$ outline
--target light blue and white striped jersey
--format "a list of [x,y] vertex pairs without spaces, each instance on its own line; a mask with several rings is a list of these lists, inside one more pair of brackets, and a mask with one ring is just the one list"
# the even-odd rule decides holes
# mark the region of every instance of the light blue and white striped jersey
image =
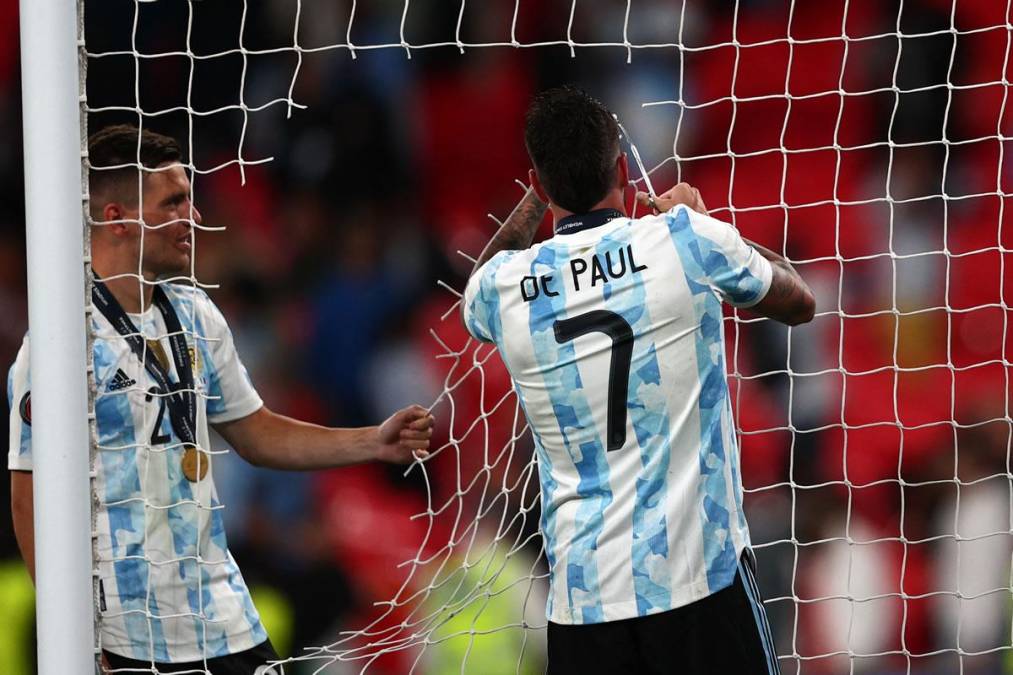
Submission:
[[[203,480],[191,484],[181,469],[182,448],[160,397],[150,395],[156,385],[124,340],[100,312],[92,312],[98,454],[95,486],[98,500],[97,551],[99,560],[101,648],[135,659],[168,662],[198,661],[246,650],[263,642],[267,637],[242,576],[227,547],[222,516],[210,468]],[[197,440],[201,448],[210,448],[208,424],[240,419],[263,406],[236,352],[230,331],[221,313],[201,289],[169,284],[163,286],[172,304],[187,335],[197,395]],[[8,468],[32,471],[29,359],[29,339],[27,335],[8,377],[8,397],[11,404]],[[130,315],[134,325],[149,338],[158,337],[167,355],[171,353],[162,314],[153,306],[146,313]],[[179,380],[173,363],[169,371],[174,381]]]
[[745,308],[760,301],[769,289],[773,268],[731,226],[680,206],[665,214],[632,220],[617,212],[596,212],[567,222],[567,231],[524,251],[504,251],[493,257],[469,280],[464,297],[464,321],[474,337],[495,343],[509,371],[535,438],[542,495],[542,530],[550,569],[549,620],[563,624],[597,623],[647,615],[683,606],[727,587],[735,580],[739,555],[749,543],[725,364],[721,301]]

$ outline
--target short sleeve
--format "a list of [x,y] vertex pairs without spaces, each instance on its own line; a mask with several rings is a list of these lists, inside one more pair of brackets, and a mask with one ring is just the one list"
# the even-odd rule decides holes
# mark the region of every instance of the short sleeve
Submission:
[[222,313],[211,301],[207,298],[208,310],[205,314],[206,352],[210,354],[210,363],[205,365],[208,381],[207,420],[212,423],[223,423],[243,418],[255,412],[263,406],[263,402],[253,385],[252,381],[236,350],[233,336]]
[[773,272],[771,265],[753,246],[749,245],[731,225],[711,217],[697,213],[685,207],[677,207],[666,214],[677,242],[681,242],[684,262],[688,259],[693,261],[695,270],[686,269],[719,295],[723,301],[733,306],[744,308],[754,306],[764,298],[770,288]]
[[31,405],[29,371],[29,343],[27,335],[8,374],[7,392],[9,407],[9,441],[8,470],[33,471],[33,462],[31,452]]
[[495,285],[495,273],[508,256],[508,252],[500,251],[471,275],[467,283],[462,301],[462,317],[468,332],[477,339],[486,342],[494,342],[494,327],[499,317],[499,295]]

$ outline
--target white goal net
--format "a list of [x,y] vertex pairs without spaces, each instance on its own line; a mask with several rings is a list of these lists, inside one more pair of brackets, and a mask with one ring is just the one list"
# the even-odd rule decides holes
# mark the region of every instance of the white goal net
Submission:
[[[287,645],[279,673],[542,673],[547,569],[538,532],[540,479],[526,422],[496,350],[467,339],[455,305],[467,271],[496,225],[522,193],[512,179],[526,176],[520,118],[534,91],[574,81],[618,113],[660,191],[682,179],[699,188],[713,215],[790,260],[816,292],[817,318],[805,327],[787,328],[743,311],[727,313],[725,329],[749,525],[782,673],[993,673],[1013,670],[1013,503],[1006,269],[1010,43],[1010,3],[962,0],[797,2],[662,0],[433,2],[119,0],[85,5],[89,129],[120,120],[178,135],[203,221],[197,240],[189,283],[215,290],[257,385],[328,421],[379,417],[384,403],[428,395],[438,420],[436,453],[406,470],[411,494],[391,507],[338,477],[311,519],[351,588],[353,611],[326,616],[313,643]],[[292,358],[273,368],[275,353],[306,348],[315,359],[305,376],[316,402],[301,407]],[[356,473],[362,484],[398,495],[400,477]],[[336,269],[360,279],[317,294]],[[281,560],[298,547],[279,537],[267,548]],[[371,318],[370,303],[384,303],[400,320]],[[236,556],[248,580],[257,578],[257,564]],[[434,293],[404,292],[424,278]],[[215,457],[215,481],[233,469]],[[149,625],[160,617],[151,604],[141,613]],[[276,477],[267,491],[293,489]],[[258,329],[260,320],[294,328]],[[332,594],[320,581],[321,604]],[[372,520],[360,511],[383,508]]]

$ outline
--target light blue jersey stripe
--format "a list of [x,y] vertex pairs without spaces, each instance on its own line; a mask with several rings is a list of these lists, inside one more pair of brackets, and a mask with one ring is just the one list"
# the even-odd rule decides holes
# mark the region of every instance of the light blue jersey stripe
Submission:
[[[486,263],[480,281],[480,289],[473,300],[469,309],[469,330],[474,336],[479,336],[487,341],[502,339],[499,292],[496,286],[496,275],[502,265],[514,256],[514,252],[500,252]],[[488,326],[488,333],[481,327]]]
[[[216,499],[212,499],[211,529],[210,538],[213,545],[229,558],[225,564],[228,571],[228,584],[238,597],[242,598],[244,617],[247,625],[251,627],[252,640],[256,644],[263,642],[268,637],[246,587],[238,566],[227,549],[223,511],[220,502]],[[217,650],[227,650],[226,636],[224,632],[225,626],[222,626],[223,633],[220,645],[215,645]]]
[[[503,264],[512,257],[512,253],[502,252],[488,262],[480,280],[480,289],[471,305],[470,312],[470,329],[473,335],[487,337],[491,340],[503,340],[499,291],[496,282],[496,276]],[[559,485],[552,476],[552,459],[545,450],[537,431],[532,427],[532,433],[537,455],[542,507],[540,523],[550,576],[550,587],[555,579],[556,567],[556,514],[554,509],[545,506],[555,504],[554,494]],[[527,420],[531,419],[518,386],[514,381],[514,390]],[[549,592],[547,602],[547,614],[551,617],[554,604],[553,595]],[[506,362],[507,356],[506,352],[500,348],[500,356]],[[484,330],[479,326],[488,326],[488,333]]]
[[696,337],[696,354],[700,385],[699,414],[701,439],[699,461],[701,476],[700,491],[704,557],[708,586],[712,592],[725,588],[731,583],[736,572],[737,560],[735,545],[730,532],[730,516],[727,502],[728,488],[725,478],[725,464],[728,452],[735,452],[734,447],[725,448],[722,427],[722,413],[728,404],[728,391],[723,351],[721,302],[706,282],[713,271],[729,266],[726,257],[706,240],[693,232],[685,209],[680,209],[675,213],[665,215],[671,237],[684,269],[686,281],[693,298],[693,306],[698,326]]
[[[209,636],[215,632],[210,625],[206,626],[201,616],[213,616],[215,612],[214,603],[210,593],[208,579],[197,561],[199,537],[198,525],[200,518],[198,505],[189,502],[196,501],[191,485],[182,473],[181,462],[172,460],[183,453],[180,439],[170,425],[169,430],[171,438],[168,445],[177,447],[168,451],[171,455],[168,464],[168,478],[170,486],[170,506],[167,510],[167,519],[171,534],[175,557],[182,559],[178,564],[180,580],[186,585],[187,591],[186,595],[199,650],[211,657],[219,654],[205,643],[205,627]],[[169,296],[184,331],[192,333],[194,326],[191,305],[193,298],[184,292],[172,292]],[[200,338],[195,338],[195,342],[200,342]],[[214,379],[214,375],[210,375],[208,379]]]
[[[541,503],[541,509],[540,526],[543,538],[543,547],[549,569],[549,585],[552,589],[556,581],[555,573],[557,560],[556,547],[558,541],[556,520],[555,495],[558,485],[552,473],[553,464],[551,458],[545,449],[538,432],[532,425],[531,430],[534,442],[540,483]],[[531,419],[520,390],[515,382],[514,387],[517,398],[527,420]],[[553,616],[555,601],[554,593],[550,592],[547,598],[546,616]]]
[[[205,372],[207,380],[207,388],[206,397],[203,401],[206,407],[207,415],[210,419],[227,411],[228,402],[223,395],[223,389],[220,375],[215,367],[206,367]],[[198,317],[195,322],[196,328],[194,342],[195,355],[199,354],[204,364],[214,364],[211,352],[212,343],[200,337],[208,334]],[[187,318],[182,316],[183,312],[180,312],[182,325],[187,329]]]
[[652,328],[642,276],[622,268],[632,266],[625,256],[625,247],[631,243],[630,227],[622,227],[603,238],[597,246],[597,254],[610,268],[613,279],[602,287],[606,309],[622,316],[631,327],[636,338],[631,363],[627,407],[639,447],[643,468],[636,482],[636,499],[634,504],[632,540],[632,571],[638,616],[671,609],[671,582],[668,562],[669,550],[665,504],[666,478],[670,463],[669,438],[670,426],[665,396],[643,396],[646,391],[660,386],[660,370],[653,341],[647,338]]
[[[186,595],[194,630],[197,637],[198,649],[203,650],[203,626],[200,616],[215,610],[206,603],[202,606],[204,593],[198,594],[198,585],[197,576],[199,572],[198,564],[196,560],[198,536],[197,522],[198,518],[197,505],[182,502],[195,499],[187,481],[174,474],[182,470],[174,466],[170,465],[169,473],[171,506],[167,509],[167,518],[171,534],[175,557],[181,558],[178,564],[178,572],[180,580],[187,589]],[[178,439],[174,436],[172,442],[179,443]]]
[[[198,644],[204,648],[208,658],[229,654],[227,635],[227,624],[221,620],[216,609],[211,590],[211,566],[204,564],[200,566],[202,603],[207,620],[199,622],[197,630]],[[241,588],[233,586],[233,590],[241,592]]]
[[[141,492],[133,414],[127,393],[97,397],[95,405],[99,446],[122,448],[99,451],[98,457],[102,465],[104,493],[101,497],[106,505],[117,592],[121,610],[125,612],[123,620],[129,634],[141,637],[131,642],[134,659],[168,661],[169,655],[161,620],[157,618],[159,613],[156,589],[150,588],[149,565],[146,559],[146,505],[136,497]],[[106,343],[96,342],[94,365],[99,380],[116,367],[116,355]]]
[[[738,517],[739,530],[747,535],[746,547],[751,545],[748,539],[748,528],[742,501],[743,493],[741,482],[740,460],[738,447],[733,431],[728,440],[728,453],[732,469],[731,473],[732,477],[733,492],[735,496],[735,504]],[[731,398],[729,393],[725,406],[730,424],[733,417],[731,407]]]
[[[577,490],[581,500],[575,517],[573,538],[567,543],[566,588],[570,607],[579,612],[583,623],[598,623],[604,621],[596,557],[599,537],[604,527],[604,511],[613,498],[609,482],[609,469],[587,398],[582,393],[582,385],[572,342],[557,343],[553,327],[555,321],[566,317],[566,291],[561,284],[557,296],[542,294],[530,303],[530,331],[535,358],[540,367],[565,448],[573,461],[579,477]],[[535,276],[553,271],[566,263],[568,255],[559,253],[551,246],[543,246],[531,266],[531,274]],[[547,548],[556,548],[557,542],[553,539],[547,542]]]

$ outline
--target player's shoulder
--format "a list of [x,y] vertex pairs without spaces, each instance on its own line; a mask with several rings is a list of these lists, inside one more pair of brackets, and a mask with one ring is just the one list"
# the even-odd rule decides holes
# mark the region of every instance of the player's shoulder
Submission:
[[210,297],[204,289],[194,284],[183,282],[171,281],[169,282],[162,282],[160,286],[170,300],[175,302],[180,301],[211,302]]
[[30,334],[27,330],[24,335],[20,346],[14,361],[11,366],[13,370],[18,364],[23,362],[27,364],[27,360],[29,359],[30,347]]
[[211,297],[204,289],[192,284],[182,283],[164,283],[162,287],[171,304],[182,317],[193,316],[202,324],[211,328],[227,328],[227,323],[223,314]]
[[678,204],[667,212],[658,216],[664,221],[671,231],[688,231],[700,236],[707,236],[735,229],[732,225],[711,215],[697,212],[683,204]]
[[526,249],[499,251],[474,272],[469,279],[469,286],[485,284],[489,285],[494,284],[500,273],[510,269],[518,264],[522,264],[531,259],[533,251],[542,245],[540,243]]
[[29,334],[26,330],[23,340],[16,357],[8,369],[7,380],[8,399],[10,400],[13,394],[15,388],[23,388],[29,377],[29,355],[30,349]]
[[648,214],[637,221],[649,226],[653,226],[666,229],[673,231],[691,227],[700,215],[684,204],[677,204],[667,211],[659,214]]
[[163,283],[161,287],[170,301],[177,309],[181,307],[187,308],[192,304],[195,310],[202,311],[213,310],[217,311],[217,306],[205,290],[196,285],[187,283],[168,282]]

